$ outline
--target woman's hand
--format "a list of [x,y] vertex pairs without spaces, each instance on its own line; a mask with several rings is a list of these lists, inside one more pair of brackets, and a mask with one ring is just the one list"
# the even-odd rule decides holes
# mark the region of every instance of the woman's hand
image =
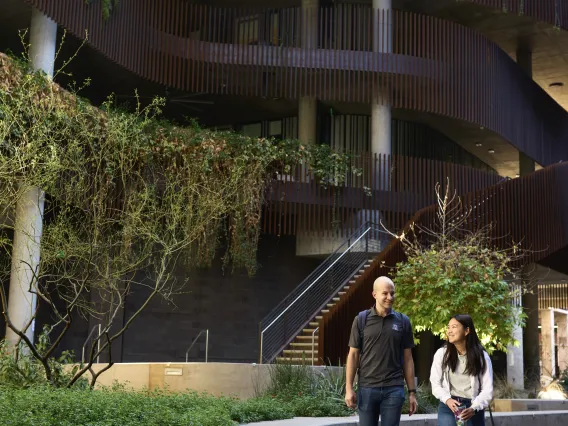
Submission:
[[460,416],[462,419],[462,420],[466,421],[473,417],[475,413],[474,409],[470,407],[462,411]]
[[460,405],[461,405],[460,402],[457,401],[451,398],[444,403],[450,408],[451,411],[455,413]]

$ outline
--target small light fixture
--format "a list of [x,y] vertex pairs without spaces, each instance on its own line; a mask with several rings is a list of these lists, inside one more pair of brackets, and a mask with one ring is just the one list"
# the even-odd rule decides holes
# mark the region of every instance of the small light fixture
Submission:
[[515,177],[518,178],[521,176],[518,174],[516,174]]
[[564,85],[564,83],[560,82],[552,82],[554,83],[550,83],[549,86],[550,88],[559,87],[563,87]]
[[494,154],[495,152],[495,150],[493,149],[488,149],[488,153],[490,154]]
[[482,145],[483,144],[479,142],[474,145],[477,147],[481,147]]

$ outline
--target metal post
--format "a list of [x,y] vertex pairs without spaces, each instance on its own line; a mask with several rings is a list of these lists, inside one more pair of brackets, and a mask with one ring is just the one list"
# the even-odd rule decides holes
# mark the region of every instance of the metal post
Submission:
[[319,329],[319,325],[312,333],[312,366],[314,366],[314,362],[315,342],[315,334]]
[[[101,324],[98,324],[98,331],[97,348],[97,352],[98,354],[97,359],[97,363],[100,363],[100,354],[101,336]],[[109,358],[109,362],[111,361]]]
[[265,332],[261,331],[260,336],[260,349],[259,360],[259,364],[263,364],[263,335],[264,333]]
[[209,331],[207,328],[206,335],[206,342],[205,359],[205,363],[209,362],[208,361],[208,356],[209,338]]

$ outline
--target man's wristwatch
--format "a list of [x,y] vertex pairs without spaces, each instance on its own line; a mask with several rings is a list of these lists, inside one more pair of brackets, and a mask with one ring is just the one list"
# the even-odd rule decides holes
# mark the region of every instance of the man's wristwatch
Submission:
[[417,391],[415,390],[417,389],[409,389],[408,392],[408,394],[415,393],[415,395]]

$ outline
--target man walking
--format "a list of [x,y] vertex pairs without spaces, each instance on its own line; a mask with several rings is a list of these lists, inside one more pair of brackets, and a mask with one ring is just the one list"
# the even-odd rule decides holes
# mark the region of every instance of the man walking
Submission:
[[[370,310],[362,312],[354,319],[349,344],[350,348],[346,368],[346,393],[345,400],[348,407],[352,408],[359,407],[359,426],[377,426],[380,417],[382,426],[399,426],[404,398],[404,380],[406,380],[409,394],[409,415],[415,414],[417,408],[416,391],[414,384],[414,364],[411,351],[414,346],[412,328],[408,317],[392,309],[395,297],[395,286],[390,278],[383,276],[375,280],[372,293],[376,303]],[[358,369],[358,395],[353,392],[353,382]]]

